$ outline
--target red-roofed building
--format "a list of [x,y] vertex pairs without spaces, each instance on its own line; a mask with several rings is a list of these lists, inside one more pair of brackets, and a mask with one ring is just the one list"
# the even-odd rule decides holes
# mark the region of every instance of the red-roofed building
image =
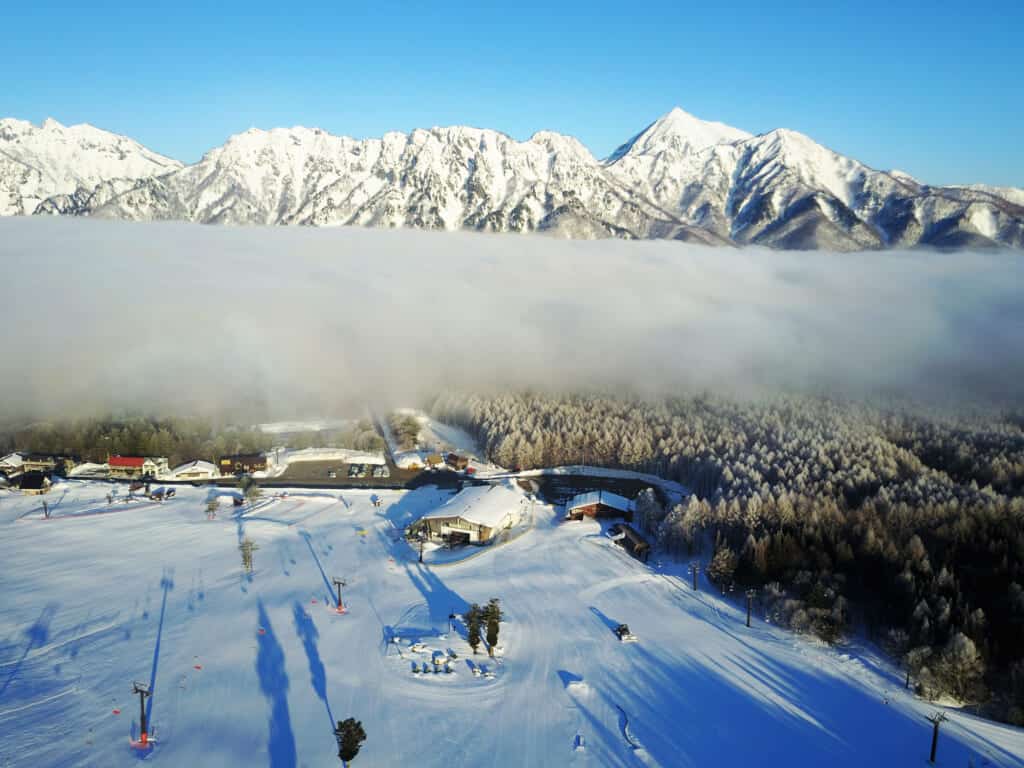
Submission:
[[148,477],[157,478],[169,471],[168,460],[164,458],[121,456],[110,456],[108,462],[111,477],[122,478],[139,478]]

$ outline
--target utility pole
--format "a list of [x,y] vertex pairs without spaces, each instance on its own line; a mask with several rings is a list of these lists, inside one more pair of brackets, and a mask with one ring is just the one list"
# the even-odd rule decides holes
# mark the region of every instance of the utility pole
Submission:
[[346,582],[343,578],[334,577],[331,582],[337,587],[337,604],[336,609],[338,613],[345,613],[346,610],[342,602],[342,597],[341,593],[342,587],[346,586]]
[[944,712],[938,711],[926,719],[933,724],[933,730],[929,763],[934,764],[936,755],[937,743],[939,732],[940,724],[947,719]]
[[139,695],[140,705],[140,734],[139,743],[142,745],[148,745],[148,736],[145,705],[145,699],[151,696],[152,692],[148,685],[133,681],[133,694]]
[[751,617],[752,603],[753,599],[756,594],[756,590],[752,589],[748,589],[746,592],[747,603],[746,622],[746,626],[748,629],[751,625]]

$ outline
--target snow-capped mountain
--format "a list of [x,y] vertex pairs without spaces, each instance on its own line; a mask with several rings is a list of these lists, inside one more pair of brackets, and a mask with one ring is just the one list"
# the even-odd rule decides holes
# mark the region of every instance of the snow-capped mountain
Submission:
[[1024,248],[1024,190],[988,187],[931,187],[900,171],[881,172],[829,150],[801,133],[782,129],[756,135],[672,109],[600,162],[574,138],[546,131],[519,142],[497,131],[459,126],[389,133],[379,139],[357,140],[307,128],[252,130],[236,135],[192,165],[182,167],[149,152],[153,170],[105,174],[92,187],[83,184],[31,206],[36,197],[24,195],[21,211],[140,220],[181,219],[206,223],[254,224],[347,225],[511,232],[542,231],[575,238],[607,237],[681,239],[714,244],[755,243],[780,248],[826,247],[847,250],[918,244],[952,246],[1001,244]]
[[56,195],[70,195],[81,189],[92,190],[100,183],[113,178],[137,179],[177,170],[181,163],[153,152],[131,139],[101,130],[86,124],[65,126],[50,118],[40,126],[16,119],[0,119],[0,215],[32,214],[41,202]]

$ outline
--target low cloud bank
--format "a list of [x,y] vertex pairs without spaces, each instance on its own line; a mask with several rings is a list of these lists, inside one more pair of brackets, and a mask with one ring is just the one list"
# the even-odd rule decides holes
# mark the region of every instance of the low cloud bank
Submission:
[[505,236],[354,229],[229,228],[170,223],[130,223],[35,218],[0,220],[0,301],[4,330],[0,363],[0,418],[73,415],[138,408],[165,413],[246,413],[258,418],[350,412],[360,404],[406,401],[445,388],[625,389],[642,395],[708,389],[744,396],[795,390],[855,397],[905,397],[961,403],[1021,404],[1024,366],[1024,261],[1014,252],[895,252],[843,254],[701,248],[669,242],[565,241],[536,236]]

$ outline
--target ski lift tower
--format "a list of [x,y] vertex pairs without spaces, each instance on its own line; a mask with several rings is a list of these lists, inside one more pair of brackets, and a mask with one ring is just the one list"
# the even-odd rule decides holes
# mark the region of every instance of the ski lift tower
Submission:
[[140,735],[138,743],[140,747],[145,748],[149,746],[149,739],[147,726],[145,700],[152,695],[152,691],[149,685],[135,681],[133,681],[133,694],[139,695],[140,707]]
[[336,611],[340,614],[346,613],[346,609],[342,601],[341,590],[347,584],[346,580],[335,576],[332,581],[337,590],[337,600]]

